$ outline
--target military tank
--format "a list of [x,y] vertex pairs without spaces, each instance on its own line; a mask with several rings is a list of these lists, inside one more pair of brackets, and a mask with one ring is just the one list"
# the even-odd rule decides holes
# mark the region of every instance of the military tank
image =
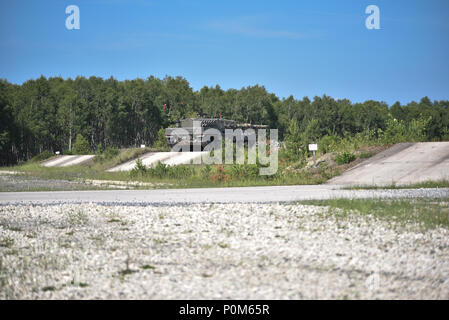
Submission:
[[[171,148],[176,144],[183,143],[190,144],[190,150],[194,150],[194,145],[199,145],[202,150],[209,143],[214,140],[212,136],[210,140],[204,141],[203,135],[205,131],[211,128],[218,129],[224,138],[226,128],[227,129],[244,129],[242,130],[251,129],[268,129],[268,125],[256,125],[243,123],[237,123],[236,121],[222,118],[188,118],[186,119],[178,120],[175,127],[170,127],[165,129],[165,134]],[[184,129],[186,131],[186,135],[174,134],[173,131],[180,128]]]

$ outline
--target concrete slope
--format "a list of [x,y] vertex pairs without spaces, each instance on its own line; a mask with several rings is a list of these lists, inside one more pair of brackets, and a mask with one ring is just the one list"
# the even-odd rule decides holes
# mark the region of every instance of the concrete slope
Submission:
[[[156,165],[159,161],[167,165],[189,164],[195,159],[202,157],[203,153],[204,154],[208,152],[151,152],[143,155],[139,157],[145,166],[150,167]],[[136,165],[137,158],[129,161],[107,170],[109,172],[125,171],[129,171],[133,169]]]
[[398,185],[405,185],[418,183],[428,181],[449,180],[449,142],[426,142],[424,143],[400,143],[366,160],[337,177],[332,179],[327,182],[328,184],[345,185],[375,185],[382,186],[395,184]]
[[94,155],[61,155],[51,159],[42,163],[43,166],[48,167],[62,167],[80,164],[84,163],[94,158],[96,156]]

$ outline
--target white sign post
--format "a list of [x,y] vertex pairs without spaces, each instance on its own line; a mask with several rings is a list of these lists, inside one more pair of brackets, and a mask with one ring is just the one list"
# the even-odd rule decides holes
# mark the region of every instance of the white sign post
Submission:
[[316,144],[309,144],[308,148],[310,149],[308,150],[313,152],[314,165],[314,168],[316,168],[316,152],[318,149],[318,145]]

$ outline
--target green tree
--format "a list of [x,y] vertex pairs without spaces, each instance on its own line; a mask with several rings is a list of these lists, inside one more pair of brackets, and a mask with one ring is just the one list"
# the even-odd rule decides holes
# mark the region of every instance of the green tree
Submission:
[[294,119],[290,121],[287,131],[285,139],[286,147],[287,154],[290,159],[298,159],[304,152],[304,151],[302,143],[302,135],[296,119]]
[[0,80],[0,165],[7,165],[15,162],[15,157],[11,149],[14,143],[14,137],[16,134],[16,127],[14,122],[14,118],[11,107],[9,104],[7,90],[9,86],[6,81]]
[[75,154],[82,155],[89,154],[89,150],[90,150],[89,146],[89,142],[81,135],[83,134],[77,134],[75,142],[73,146],[73,153]]
[[[296,99],[292,96],[281,100],[260,84],[240,89],[223,90],[219,86],[205,87],[198,91],[194,91],[187,80],[181,77],[167,77],[160,79],[153,76],[143,79],[119,81],[113,78],[103,79],[99,77],[64,79],[60,77],[46,78],[42,76],[37,79],[27,80],[19,86],[0,79],[0,164],[12,164],[29,159],[45,150],[54,151],[70,149],[77,132],[87,139],[89,146],[96,146],[120,148],[156,143],[166,146],[158,135],[158,130],[173,124],[175,120],[200,114],[216,118],[220,112],[223,118],[255,124],[266,124],[279,130],[279,137],[285,140],[296,159],[302,152],[307,153],[307,143],[318,141],[322,137],[327,136],[322,142],[325,148],[320,151],[328,151],[342,139],[358,139],[361,135],[368,140],[377,138],[381,141],[437,141],[449,139],[449,100],[433,101],[426,97],[420,100],[403,105],[396,103],[390,108],[383,102],[369,100],[362,103],[353,103],[346,99],[334,99],[325,95],[320,97]],[[390,113],[397,122],[389,118]]]

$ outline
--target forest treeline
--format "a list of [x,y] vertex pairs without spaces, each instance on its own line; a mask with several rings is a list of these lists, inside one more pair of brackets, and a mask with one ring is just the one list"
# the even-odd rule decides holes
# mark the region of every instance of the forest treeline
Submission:
[[257,85],[244,88],[224,90],[219,87],[204,87],[198,91],[193,90],[188,81],[181,77],[167,77],[160,79],[152,76],[144,80],[140,79],[120,81],[113,78],[105,79],[97,77],[69,79],[58,77],[46,78],[42,76],[37,79],[27,81],[20,85],[10,83],[6,80],[0,80],[0,165],[11,165],[47,150],[51,152],[71,150],[78,133],[87,138],[92,153],[110,146],[118,148],[153,144],[157,137],[158,130],[168,126],[180,118],[201,116],[225,118],[252,124],[267,124],[272,128],[278,128],[282,140],[293,120],[302,131],[313,125],[318,137],[328,135],[345,137],[369,130],[377,132],[385,129],[389,120],[393,118],[408,124],[411,120],[426,119],[426,140],[437,141],[449,139],[449,101],[432,101],[426,97],[403,106],[398,102],[390,106],[383,102],[369,100],[362,103],[353,103],[346,99],[336,100],[328,96],[298,99],[291,97],[281,99],[261,86]]

